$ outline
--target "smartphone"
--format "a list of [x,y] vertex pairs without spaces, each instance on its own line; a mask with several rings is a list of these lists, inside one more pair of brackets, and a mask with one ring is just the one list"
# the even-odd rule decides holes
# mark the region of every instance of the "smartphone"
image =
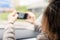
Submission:
[[27,19],[28,15],[27,13],[19,12],[17,12],[18,16],[17,18],[20,19]]

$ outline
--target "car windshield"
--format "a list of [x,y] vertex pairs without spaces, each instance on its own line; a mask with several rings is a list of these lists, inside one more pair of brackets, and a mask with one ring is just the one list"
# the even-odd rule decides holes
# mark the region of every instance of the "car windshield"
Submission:
[[[42,18],[40,16],[41,16],[41,14],[43,14],[44,13],[44,11],[47,5],[48,5],[48,1],[47,0],[26,0],[26,1],[25,0],[0,0],[0,35],[1,36],[0,39],[2,39],[3,31],[2,29],[6,28],[6,27],[9,23],[8,22],[12,22],[11,20],[13,20],[13,18],[12,17],[10,19],[8,19],[8,17],[11,13],[13,13],[14,10],[16,10],[16,12],[18,14],[18,16],[16,21],[15,20],[13,22],[16,22],[14,23],[14,28],[16,28],[16,34],[20,34],[20,35],[26,31],[23,30],[23,32],[21,33],[21,29],[35,30],[35,27],[34,26],[36,26],[34,25],[35,21],[37,25],[40,25],[40,19]],[[28,13],[31,13],[35,15],[35,20],[34,17],[32,17],[32,18],[30,16],[33,16],[31,14],[23,14],[28,12]],[[18,37],[19,38],[19,35],[16,35],[16,37]],[[28,31],[28,35],[30,31]],[[32,38],[32,39],[36,39],[36,38]],[[28,18],[31,18],[31,19],[28,19]],[[35,34],[34,34],[34,37],[35,37]],[[35,32],[32,32],[35,33]],[[29,20],[27,21],[27,20]],[[31,33],[33,35],[33,34]],[[30,16],[29,16],[30,15]],[[26,19],[27,19],[27,20]],[[33,20],[32,20],[33,19]],[[10,21],[9,20],[10,20]],[[13,24],[13,23],[12,23]],[[19,32],[20,31],[20,32]],[[29,35],[30,36],[30,35]],[[22,36],[21,36],[22,37]]]
[[[7,20],[7,16],[14,10],[16,10],[20,12],[24,13],[28,11],[33,12],[36,17],[36,21],[38,19],[41,14],[43,14],[44,11],[48,3],[47,0],[41,0],[43,1],[39,0],[25,0],[27,1],[21,0],[0,0],[0,22],[1,20],[0,25],[2,22],[2,24],[6,22]],[[18,19],[17,21],[18,23],[15,23],[17,27],[18,24],[18,27],[21,23],[23,25],[23,22],[26,20],[22,19]],[[22,15],[19,16],[24,17]],[[1,29],[1,25],[0,27]],[[26,23],[25,22],[25,24],[26,24]],[[28,26],[29,26],[29,25],[28,24]],[[19,23],[19,22],[20,22],[20,23]]]

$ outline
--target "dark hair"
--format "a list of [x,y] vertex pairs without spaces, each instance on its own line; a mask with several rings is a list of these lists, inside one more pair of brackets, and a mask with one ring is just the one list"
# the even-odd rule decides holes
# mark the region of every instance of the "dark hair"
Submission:
[[[50,40],[60,40],[60,0],[58,1],[59,0],[55,0],[49,4],[45,11],[43,18],[42,26],[45,27],[45,32],[47,33]],[[46,19],[46,23],[45,21]]]

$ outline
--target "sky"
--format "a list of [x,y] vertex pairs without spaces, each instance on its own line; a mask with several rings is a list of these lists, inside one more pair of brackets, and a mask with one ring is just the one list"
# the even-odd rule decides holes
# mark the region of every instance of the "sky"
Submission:
[[43,2],[45,0],[20,0],[20,5],[27,5],[39,2]]

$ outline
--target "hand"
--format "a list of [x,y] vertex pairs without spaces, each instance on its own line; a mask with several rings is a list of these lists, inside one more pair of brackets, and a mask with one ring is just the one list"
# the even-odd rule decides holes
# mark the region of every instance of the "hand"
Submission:
[[13,23],[15,22],[18,16],[17,12],[15,11],[14,11],[9,15],[8,16],[8,22]]
[[34,13],[30,12],[26,12],[28,15],[27,19],[26,20],[26,21],[31,23],[34,24],[35,22],[35,17]]

